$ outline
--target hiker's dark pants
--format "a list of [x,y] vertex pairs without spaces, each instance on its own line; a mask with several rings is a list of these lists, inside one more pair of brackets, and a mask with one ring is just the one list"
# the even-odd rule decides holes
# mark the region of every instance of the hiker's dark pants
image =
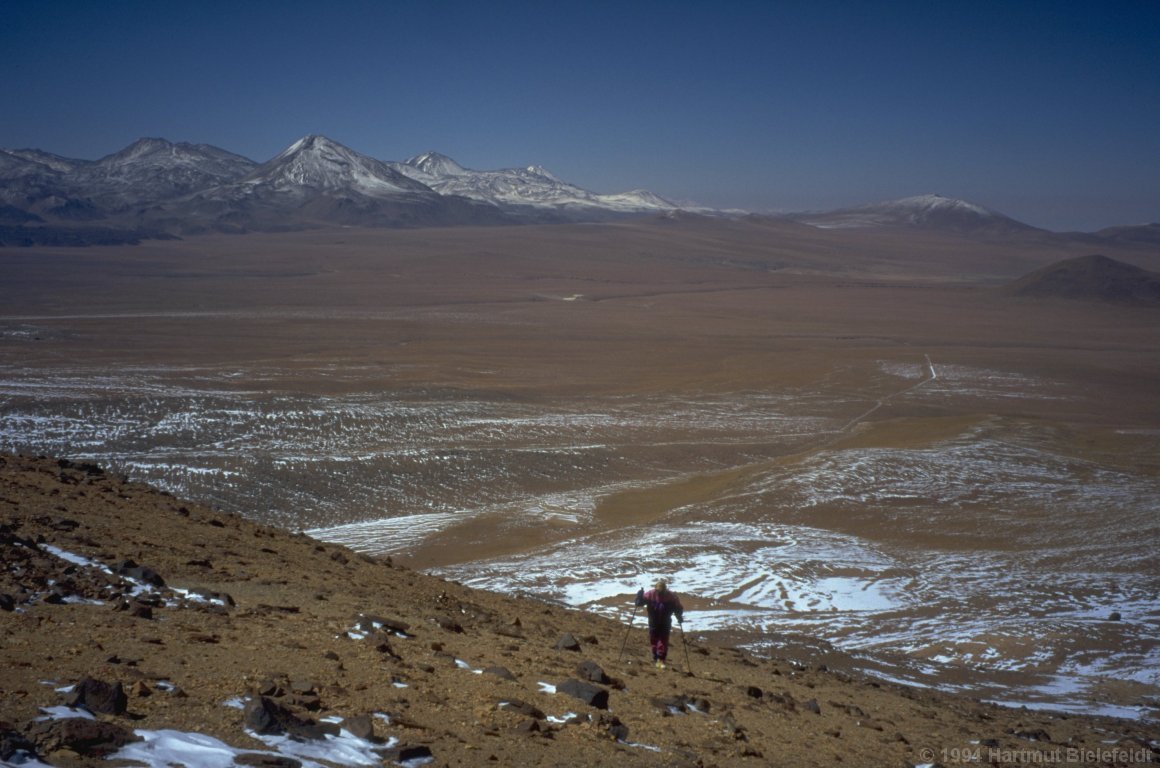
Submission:
[[649,640],[654,660],[658,660],[665,661],[667,654],[671,627],[650,627],[649,632]]

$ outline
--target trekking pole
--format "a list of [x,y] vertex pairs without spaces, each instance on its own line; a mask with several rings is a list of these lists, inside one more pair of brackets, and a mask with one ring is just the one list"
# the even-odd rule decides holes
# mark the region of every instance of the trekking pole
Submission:
[[682,641],[686,658],[686,668],[689,675],[693,676],[690,663],[686,633],[683,627],[683,620],[678,619],[678,623],[681,630]]
[[626,628],[626,632],[622,643],[622,647],[618,656],[617,663],[621,661],[627,642],[631,628],[633,622],[639,606],[634,605],[634,609],[629,623]]

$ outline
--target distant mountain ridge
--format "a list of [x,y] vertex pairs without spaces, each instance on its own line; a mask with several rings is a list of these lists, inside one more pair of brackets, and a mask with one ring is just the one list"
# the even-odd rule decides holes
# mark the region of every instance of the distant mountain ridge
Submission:
[[91,232],[93,226],[133,233],[134,238],[160,233],[289,229],[333,225],[410,227],[598,220],[628,215],[676,211],[680,207],[643,189],[606,196],[563,181],[540,166],[492,171],[469,170],[445,155],[431,152],[401,163],[368,157],[324,136],[310,135],[297,141],[263,164],[210,145],[171,142],[158,138],[144,138],[115,153],[95,161],[66,158],[36,149],[0,150],[0,206],[4,222],[20,227],[19,240],[58,241],[60,233],[46,231],[85,222]]
[[[325,136],[309,134],[263,164],[212,145],[144,138],[98,160],[72,159],[38,149],[0,150],[0,244],[115,242],[212,231],[236,232],[282,230],[335,226],[410,227],[602,221],[640,215],[674,217],[687,214],[719,216],[747,215],[745,211],[724,211],[676,203],[642,188],[614,194],[596,193],[563,180],[539,165],[493,170],[473,170],[438,152],[427,152],[403,161],[380,160],[357,152]],[[982,238],[1039,235],[1047,232],[978,204],[931,193],[828,212],[787,213],[776,218],[823,229],[908,229]],[[1160,243],[1160,224],[1113,228],[1082,236],[1090,241],[1145,246]]]
[[411,227],[509,223],[510,219],[502,210],[462,198],[445,196],[398,172],[388,163],[361,154],[323,136],[310,135],[295,142],[272,159],[249,169],[245,175],[157,206],[146,215],[148,221],[165,229],[236,231],[294,229],[327,226]]
[[676,211],[680,206],[654,194],[641,189],[618,194],[597,194],[563,181],[540,166],[484,171],[468,170],[449,157],[435,152],[428,152],[392,166],[402,173],[443,194],[458,195],[497,205],[580,212],[594,210],[632,213]]

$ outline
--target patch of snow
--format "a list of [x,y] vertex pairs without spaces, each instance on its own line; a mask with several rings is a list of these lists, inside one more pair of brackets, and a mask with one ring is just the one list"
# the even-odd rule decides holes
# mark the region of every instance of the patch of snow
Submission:
[[202,594],[181,588],[173,587],[169,587],[170,590],[184,599],[191,602],[222,606],[227,606],[226,601],[221,598],[208,597]]
[[166,729],[155,731],[138,730],[134,733],[143,740],[125,746],[107,759],[137,763],[152,768],[167,768],[171,766],[187,766],[191,768],[229,768],[235,765],[234,758],[250,750],[237,749],[211,736]]
[[62,602],[66,604],[81,605],[105,605],[105,602],[100,600],[82,597],[74,595],[71,595],[64,598]]
[[91,568],[99,570],[105,573],[112,573],[111,569],[103,564],[82,556],[74,554],[49,544],[41,544],[39,548],[49,553],[72,564],[87,568]]
[[167,729],[155,731],[138,730],[134,733],[143,740],[127,745],[106,759],[113,761],[125,761],[153,768],[169,768],[173,766],[185,766],[189,768],[231,768],[236,765],[235,759],[242,754],[257,754],[296,758],[303,761],[304,768],[324,768],[324,764],[316,761],[347,766],[374,766],[383,764],[377,751],[394,746],[398,741],[392,737],[386,744],[379,744],[358,738],[343,730],[339,736],[317,741],[297,742],[285,736],[262,736],[249,732],[251,736],[265,743],[272,751],[236,748],[211,736]]
[[399,742],[393,736],[384,744],[376,743],[356,737],[348,731],[342,729],[339,736],[327,736],[320,740],[297,741],[286,735],[260,735],[248,730],[247,734],[261,741],[281,755],[293,757],[304,760],[320,760],[346,766],[381,766],[383,761],[378,751],[394,746]]
[[620,740],[619,743],[629,747],[637,748],[660,753],[662,750],[658,747],[641,743]]
[[76,718],[94,720],[96,719],[94,715],[86,709],[61,706],[54,706],[50,707],[41,707],[40,710],[45,716],[36,719],[42,721],[56,719],[56,720]]

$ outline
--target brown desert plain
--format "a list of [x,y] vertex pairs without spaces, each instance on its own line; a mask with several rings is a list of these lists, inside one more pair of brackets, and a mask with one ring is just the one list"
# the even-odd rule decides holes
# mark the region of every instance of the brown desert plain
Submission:
[[[97,716],[113,730],[202,732],[252,754],[247,764],[358,764],[258,742],[255,709],[280,713],[282,727],[328,714],[358,724],[388,764],[431,754],[436,765],[711,765],[1136,764],[1159,759],[1160,658],[1160,305],[1108,296],[1017,295],[1011,283],[1047,265],[1095,253],[1154,272],[1160,268],[1156,246],[1038,232],[1000,240],[904,229],[824,230],[778,220],[682,217],[599,224],[414,230],[338,229],[194,238],[124,247],[1,249],[0,299],[0,521],[3,744],[27,746],[52,766],[111,764],[38,713],[75,695],[56,690],[90,678],[124,686],[128,709]],[[652,669],[631,594],[657,576],[668,576],[689,610],[666,671]],[[585,660],[601,666],[607,710],[555,693]],[[133,599],[117,570],[128,559],[157,571],[166,584]],[[192,600],[173,587],[230,594],[228,604]],[[360,615],[388,619],[359,633]],[[569,632],[580,650],[557,647]]]

